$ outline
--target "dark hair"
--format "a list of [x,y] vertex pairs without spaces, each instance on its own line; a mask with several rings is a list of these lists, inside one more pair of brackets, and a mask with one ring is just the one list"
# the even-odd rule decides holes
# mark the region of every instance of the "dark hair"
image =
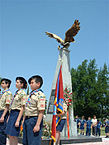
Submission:
[[1,83],[4,81],[7,85],[8,83],[8,88],[9,88],[11,84],[11,80],[7,79],[8,78],[5,78],[1,79]]
[[16,81],[19,80],[21,84],[22,82],[23,84],[23,89],[26,89],[27,87],[27,81],[22,77],[18,77],[17,76]]
[[30,85],[31,81],[32,80],[34,79],[36,83],[40,82],[40,88],[42,86],[43,82],[43,80],[41,76],[37,75],[34,76],[31,77],[31,79],[30,77],[28,81]]

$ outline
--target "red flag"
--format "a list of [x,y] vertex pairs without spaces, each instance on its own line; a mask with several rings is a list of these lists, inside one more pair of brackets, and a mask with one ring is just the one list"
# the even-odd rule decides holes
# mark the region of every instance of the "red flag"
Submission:
[[56,142],[56,127],[61,119],[59,117],[56,121],[56,116],[57,110],[60,112],[64,111],[63,110],[63,102],[64,98],[63,93],[63,88],[62,73],[62,66],[61,64],[60,68],[57,80],[56,85],[55,96],[54,105],[53,112],[52,127],[52,132],[51,136],[54,142]]
[[55,143],[56,141],[56,115],[53,115],[52,122],[52,130],[51,137]]

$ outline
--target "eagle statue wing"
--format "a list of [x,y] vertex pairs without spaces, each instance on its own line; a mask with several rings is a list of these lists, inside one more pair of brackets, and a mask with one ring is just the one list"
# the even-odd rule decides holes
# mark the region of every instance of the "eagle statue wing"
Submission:
[[74,23],[71,28],[67,30],[65,34],[65,38],[64,43],[69,42],[74,42],[74,38],[73,37],[79,32],[80,28],[80,22],[77,20],[75,20]]
[[55,34],[49,32],[45,32],[46,34],[47,36],[48,34],[48,37],[56,39],[59,43],[61,43],[62,46],[64,42],[64,40],[60,38],[60,37]]

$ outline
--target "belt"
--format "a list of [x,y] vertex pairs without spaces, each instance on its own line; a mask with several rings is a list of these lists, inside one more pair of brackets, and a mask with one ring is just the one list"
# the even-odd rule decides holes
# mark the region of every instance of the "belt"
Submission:
[[0,113],[4,112],[4,110],[0,110]]
[[19,112],[21,111],[17,109],[11,109],[12,112],[16,111]]
[[25,119],[29,119],[35,117],[39,117],[37,116],[26,116]]

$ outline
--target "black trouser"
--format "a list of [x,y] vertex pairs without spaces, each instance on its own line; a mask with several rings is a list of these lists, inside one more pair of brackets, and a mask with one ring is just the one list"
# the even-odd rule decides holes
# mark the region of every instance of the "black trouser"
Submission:
[[91,128],[86,128],[86,136],[90,136],[91,134]]
[[95,137],[97,128],[96,126],[93,126],[92,129],[92,135],[94,135]]
[[96,136],[99,135],[100,136],[101,135],[101,131],[100,128],[97,128],[96,131]]

